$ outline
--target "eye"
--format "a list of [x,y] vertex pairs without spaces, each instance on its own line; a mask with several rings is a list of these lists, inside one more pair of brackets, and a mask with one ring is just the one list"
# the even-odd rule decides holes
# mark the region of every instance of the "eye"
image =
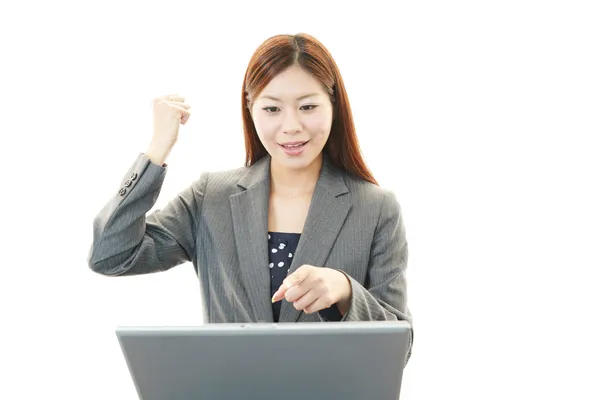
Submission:
[[[317,107],[319,106],[316,105],[305,105],[300,108],[306,110],[304,111],[309,111],[316,108]],[[305,107],[310,107],[309,109],[305,109]]]
[[268,113],[272,113],[277,112],[275,111],[279,108],[275,107],[264,107],[263,110],[264,110]]

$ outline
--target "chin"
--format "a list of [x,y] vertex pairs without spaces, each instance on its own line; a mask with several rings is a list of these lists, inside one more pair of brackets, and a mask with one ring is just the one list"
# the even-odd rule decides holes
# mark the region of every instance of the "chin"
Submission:
[[278,156],[273,157],[278,165],[284,168],[288,169],[299,170],[304,169],[308,167],[318,160],[319,154],[313,155],[307,155],[305,154],[301,156],[291,157],[281,154],[276,155]]
[[303,169],[309,166],[315,160],[313,159],[304,159],[306,158],[298,159],[286,159],[281,157],[277,157],[276,160],[277,164],[287,169]]

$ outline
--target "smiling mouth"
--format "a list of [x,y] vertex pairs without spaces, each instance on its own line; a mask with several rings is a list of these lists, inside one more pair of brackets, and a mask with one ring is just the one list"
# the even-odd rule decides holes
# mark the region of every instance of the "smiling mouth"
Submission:
[[283,144],[279,144],[279,146],[280,146],[287,149],[292,149],[299,148],[303,146],[309,142],[310,141],[307,141],[303,142],[298,142]]

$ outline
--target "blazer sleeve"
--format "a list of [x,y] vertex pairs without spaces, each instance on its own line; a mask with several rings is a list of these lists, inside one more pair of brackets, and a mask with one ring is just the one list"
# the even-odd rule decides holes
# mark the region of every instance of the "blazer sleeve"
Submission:
[[[387,190],[381,205],[379,219],[372,244],[367,275],[364,286],[343,271],[351,284],[352,295],[349,309],[340,321],[360,321],[403,320],[408,322],[411,326],[411,333],[408,357],[410,357],[413,339],[412,316],[407,306],[407,288],[406,275],[408,252],[405,228],[401,214],[400,206],[393,192]],[[321,321],[334,320],[334,318],[329,319],[327,313],[319,313]]]
[[198,180],[181,192],[161,210],[157,210],[146,216],[157,200],[167,171],[167,166],[154,164],[145,154],[140,154],[123,179],[123,185],[93,220],[93,240],[88,257],[88,265],[93,271],[103,275],[113,276],[136,275],[164,271],[192,259],[195,251],[197,217],[201,206],[208,174],[203,174]]

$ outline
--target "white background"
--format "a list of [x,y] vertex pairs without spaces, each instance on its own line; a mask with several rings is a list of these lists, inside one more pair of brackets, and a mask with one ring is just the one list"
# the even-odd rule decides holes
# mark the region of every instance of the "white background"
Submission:
[[[169,160],[169,171],[156,207],[161,207],[203,171],[240,167],[244,158],[239,99],[244,71],[255,48],[268,37],[280,33],[308,32],[323,42],[335,57],[346,83],[365,159],[382,185],[395,190],[402,205],[410,248],[409,299],[416,330],[414,354],[404,376],[402,399],[600,399],[599,295],[599,254],[600,14],[593,1],[520,1],[497,2],[463,1],[376,2],[251,1],[239,5],[223,2],[63,2],[3,2],[0,8],[0,119],[2,170],[0,265],[2,398],[134,399],[135,391],[114,334],[116,325],[193,325],[201,323],[199,288],[190,263],[151,277],[105,278],[90,272],[86,262],[95,214],[117,192],[127,169],[149,143],[152,126],[150,100],[175,91],[185,96],[194,112]],[[294,360],[282,357],[282,367]]]

